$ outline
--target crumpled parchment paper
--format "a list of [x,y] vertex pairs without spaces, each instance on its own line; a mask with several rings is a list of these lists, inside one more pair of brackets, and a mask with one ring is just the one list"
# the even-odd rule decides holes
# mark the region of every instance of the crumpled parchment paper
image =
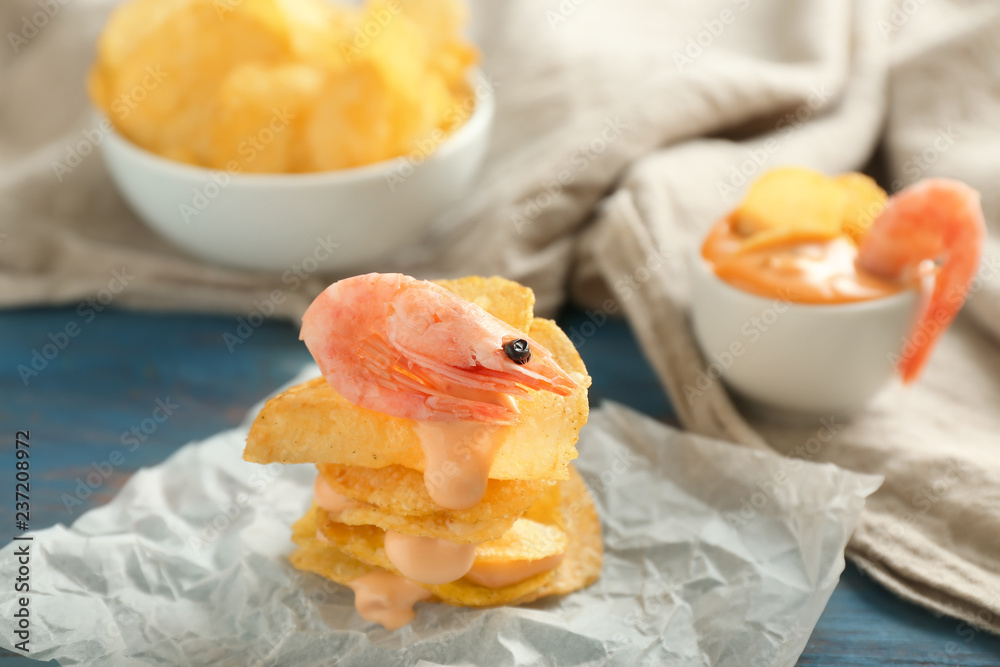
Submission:
[[[880,485],[880,478],[745,449],[680,432],[610,402],[594,412],[580,436],[578,468],[592,489],[603,522],[606,553],[601,580],[587,590],[523,607],[468,609],[421,602],[415,623],[395,633],[365,622],[354,613],[352,591],[288,565],[290,526],[308,507],[315,467],[247,464],[240,458],[253,410],[244,426],[183,447],[157,467],[137,471],[113,501],[80,517],[70,528],[59,525],[33,534],[30,657],[73,664],[232,665],[553,665],[610,664],[771,666],[795,664],[844,567],[843,551],[868,495]],[[0,551],[0,581],[14,580],[13,543]],[[1,622],[0,645],[11,649],[16,640],[10,622]],[[11,620],[17,601],[4,594],[0,617]],[[313,367],[295,381],[317,374]]]

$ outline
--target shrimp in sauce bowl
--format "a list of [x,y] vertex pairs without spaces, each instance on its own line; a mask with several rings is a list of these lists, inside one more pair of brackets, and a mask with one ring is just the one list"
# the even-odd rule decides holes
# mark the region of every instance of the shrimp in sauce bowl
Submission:
[[790,414],[848,414],[862,409],[895,374],[908,384],[918,379],[936,345],[964,303],[982,255],[986,232],[978,193],[960,182],[929,178],[888,197],[873,181],[857,173],[832,178],[809,170],[786,168],[768,173],[752,187],[745,201],[710,231],[698,257],[692,258],[692,315],[696,337],[707,361],[720,364],[715,370],[736,393],[758,405]]

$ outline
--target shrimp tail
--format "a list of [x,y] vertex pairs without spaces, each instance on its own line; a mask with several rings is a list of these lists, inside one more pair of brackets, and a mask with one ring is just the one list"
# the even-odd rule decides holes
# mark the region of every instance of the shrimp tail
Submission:
[[915,321],[907,337],[897,369],[904,383],[912,383],[919,377],[937,342],[957,315],[964,303],[979,266],[986,237],[986,228],[978,192],[958,181],[937,178],[924,180],[894,195],[861,242],[858,262],[867,270],[886,279],[918,283],[920,292],[920,304]]

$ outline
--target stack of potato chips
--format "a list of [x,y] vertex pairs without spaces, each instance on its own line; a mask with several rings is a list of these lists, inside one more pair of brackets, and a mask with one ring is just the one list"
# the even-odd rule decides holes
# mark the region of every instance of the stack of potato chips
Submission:
[[[577,455],[575,444],[588,413],[587,388],[591,381],[573,345],[553,321],[533,317],[534,296],[530,289],[500,278],[469,278],[439,283],[525,333],[552,353],[556,361],[579,385],[568,397],[540,391],[518,400],[519,419],[516,424],[496,427],[491,436],[501,439],[482,501],[467,510],[448,510],[437,505],[427,491],[424,454],[419,443],[416,422],[356,407],[337,394],[322,377],[291,388],[266,404],[249,433],[244,459],[260,463],[316,463],[322,483],[349,501],[332,513],[314,504],[293,529],[293,540],[299,547],[290,557],[294,566],[346,584],[374,572],[400,573],[385,553],[385,531],[475,546],[475,563],[468,576],[449,583],[424,586],[432,600],[458,605],[481,606],[524,603],[547,595],[567,593],[590,584],[599,576],[602,556],[600,524],[585,484],[569,463]],[[531,563],[555,566],[502,586],[485,585],[475,574],[514,564],[531,572]]]

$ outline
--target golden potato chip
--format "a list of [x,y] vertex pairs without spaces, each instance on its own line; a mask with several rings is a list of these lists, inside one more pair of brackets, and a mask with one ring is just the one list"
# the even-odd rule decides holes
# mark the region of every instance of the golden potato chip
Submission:
[[403,13],[424,35],[429,46],[429,68],[441,74],[445,83],[457,99],[463,97],[467,92],[467,71],[479,61],[478,50],[459,38],[468,20],[468,13],[466,5],[458,0],[409,0],[401,6]]
[[497,276],[486,278],[478,276],[472,276],[454,280],[438,280],[434,282],[478,305],[494,316],[523,331],[527,331],[532,323],[535,299],[532,289],[516,282]]
[[333,520],[328,513],[317,507],[315,511],[317,527],[320,535],[341,551],[366,564],[398,573],[389,561],[384,550],[384,541],[385,531],[375,526],[369,525],[349,526],[338,521]]
[[489,480],[483,499],[472,508],[461,510],[447,510],[435,503],[428,494],[423,475],[416,470],[396,465],[379,468],[370,468],[332,464],[318,464],[318,468],[323,478],[334,491],[359,502],[370,504],[381,510],[394,515],[414,517],[440,515],[453,520],[472,523],[520,515],[554,482],[544,481]]
[[342,584],[345,584],[355,579],[378,569],[363,563],[345,554],[317,537],[318,529],[317,525],[318,509],[314,506],[292,526],[292,540],[298,547],[289,557],[289,562],[298,569],[315,573]]
[[448,120],[449,110],[455,104],[444,78],[436,72],[429,72],[420,76],[418,91],[412,91],[407,95],[400,94],[396,96],[396,104],[394,108],[394,131],[391,147],[394,156],[415,155],[413,159],[420,160],[431,154],[445,140],[452,128]]
[[848,195],[848,199],[842,222],[842,230],[849,235],[855,243],[859,243],[871,224],[886,206],[888,197],[886,192],[871,178],[863,174],[853,172],[840,175],[834,179],[836,183],[844,188]]
[[476,551],[476,563],[498,563],[514,561],[534,561],[562,554],[566,551],[568,543],[567,535],[553,523],[542,523],[522,517],[516,521],[509,531],[496,539],[480,544]]
[[[545,596],[567,594],[590,585],[600,577],[603,560],[603,543],[600,521],[592,498],[586,484],[575,468],[570,467],[570,478],[559,483],[560,492],[558,524],[568,538],[565,556],[553,573],[553,577],[539,588],[514,603],[523,604]],[[547,510],[543,516],[551,516]],[[530,510],[525,516],[531,515]]]
[[[262,463],[334,463],[376,468],[397,465],[423,471],[424,456],[412,421],[378,413],[352,405],[333,390],[322,377],[291,388],[268,402],[257,417],[249,433],[244,458],[248,461]],[[580,385],[570,396],[562,397],[550,392],[535,392],[519,401],[520,420],[517,424],[497,427],[496,437],[501,442],[489,478],[527,480],[566,479],[569,462],[577,456],[575,442],[589,412],[587,395],[590,379],[576,349],[554,322],[535,317],[527,330],[531,337],[550,350],[556,360]],[[491,290],[476,296],[471,289],[464,297],[499,299]],[[511,289],[511,299],[521,299],[522,292]]]
[[363,27],[374,33],[364,48],[359,50],[360,57],[368,61],[377,68],[390,88],[399,93],[417,96],[421,77],[427,68],[429,53],[429,46],[425,35],[402,13],[393,13],[386,2],[375,2],[368,5],[366,14],[361,19]]
[[456,40],[450,42],[438,51],[432,53],[430,68],[438,72],[442,75],[454,97],[458,99],[471,96],[471,91],[468,84],[468,72],[479,60],[479,53],[476,48],[464,42]]
[[235,164],[238,171],[249,173],[276,173],[300,171],[298,163],[306,157],[297,155],[296,150],[302,143],[300,133],[325,81],[325,73],[315,67],[300,64],[278,65],[246,64],[233,69],[221,85],[212,113],[209,164],[215,168],[228,169]]
[[349,45],[360,23],[360,13],[355,7],[311,0],[278,0],[279,6],[286,21],[290,42],[291,55],[303,64],[332,69],[338,69],[347,65],[349,54]]
[[[522,517],[537,523],[554,526],[562,530],[566,529],[561,507],[564,491],[567,487],[568,482],[564,480],[545,490],[525,512]],[[568,479],[572,480],[578,474],[574,467],[570,466]]]
[[510,529],[517,519],[516,515],[505,517],[496,517],[476,522],[464,522],[453,519],[444,514],[420,516],[409,516],[395,515],[376,507],[364,504],[350,506],[338,515],[338,520],[345,525],[356,526],[376,526],[381,529],[424,537],[444,539],[459,543],[476,543],[496,539]]
[[166,21],[181,11],[188,11],[199,0],[134,0],[116,6],[109,16],[97,43],[98,63],[109,71],[122,67],[138,47],[151,39]]
[[451,95],[443,79],[436,72],[429,72],[429,46],[424,34],[402,13],[392,13],[388,8],[391,3],[371,3],[366,22],[380,26],[380,30],[362,53],[363,58],[377,68],[390,94],[389,112],[391,133],[389,138],[388,157],[396,157],[418,151],[422,154],[430,154],[443,137],[435,137],[434,132],[442,123],[445,112],[451,102]]
[[393,102],[391,94],[380,72],[367,61],[356,61],[332,74],[318,98],[315,109],[307,123],[305,134],[315,168],[322,170],[330,170],[354,167],[391,158],[393,135],[391,112]]
[[274,0],[242,0],[222,12],[210,2],[185,2],[162,20],[153,36],[128,49],[129,56],[111,71],[104,67],[106,97],[110,100],[105,111],[122,134],[141,146],[162,154],[171,147],[181,147],[196,157],[199,164],[208,164],[209,130],[214,99],[223,81],[235,67],[249,62],[274,63],[288,56],[288,40],[278,16]]
[[785,167],[768,171],[752,185],[743,201],[734,213],[735,227],[740,234],[747,236],[773,229],[795,229],[829,233],[834,236],[839,233],[849,198],[844,189],[827,176],[809,169],[794,167]]

